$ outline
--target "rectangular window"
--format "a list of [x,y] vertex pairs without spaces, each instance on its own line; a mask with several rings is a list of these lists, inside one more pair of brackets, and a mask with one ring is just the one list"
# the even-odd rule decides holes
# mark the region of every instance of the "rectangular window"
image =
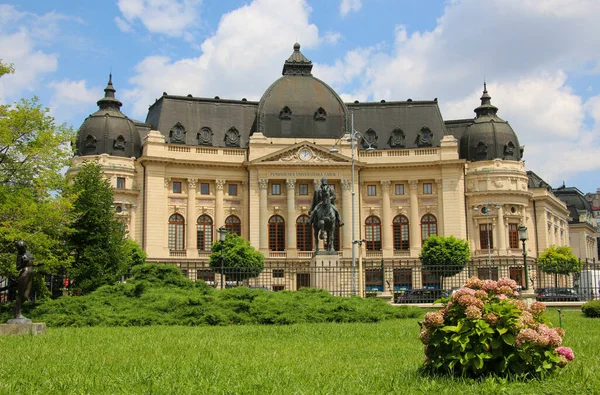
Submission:
[[509,224],[509,229],[508,227],[509,235],[509,248],[519,249],[519,241],[518,228],[517,224]]
[[481,224],[479,225],[480,247],[482,249],[493,249],[493,240],[492,225],[490,224]]
[[280,195],[281,193],[281,184],[272,184],[272,189],[271,194],[274,195]]
[[274,285],[273,284],[272,289],[274,292],[281,291],[285,290],[285,285]]
[[367,195],[370,196],[376,196],[376,185],[368,185],[367,188]]
[[381,292],[384,290],[383,283],[383,273],[382,269],[365,269],[365,290],[370,292],[377,291]]
[[299,184],[299,195],[308,195],[308,184]]
[[182,273],[184,277],[188,278],[188,269],[181,269]]
[[174,181],[172,184],[173,189],[173,193],[182,193],[182,183],[179,181]]
[[117,184],[116,182],[117,189],[125,189],[126,187],[126,181],[125,177],[117,177]]
[[423,193],[426,194],[432,194],[432,184],[430,183],[424,183],[423,186]]
[[272,273],[272,277],[275,278],[284,278],[284,269],[273,269]]
[[395,194],[398,195],[404,195],[404,184],[395,184]]
[[198,269],[197,272],[197,280],[201,280],[205,282],[206,284],[210,286],[214,286],[215,284],[215,274],[213,270],[209,269]]
[[524,277],[523,272],[523,268],[521,267],[510,267],[509,270],[509,277],[517,283],[517,285],[523,286],[524,284],[524,280],[523,282]]
[[229,196],[237,196],[237,184],[229,184],[228,188],[228,192]]
[[200,191],[201,195],[209,195],[210,193],[210,184],[208,183],[201,183],[200,186]]
[[411,289],[412,287],[412,269],[400,269],[396,268],[393,270],[394,290]]
[[491,280],[498,281],[498,267],[479,267],[478,270],[478,278],[482,280]]

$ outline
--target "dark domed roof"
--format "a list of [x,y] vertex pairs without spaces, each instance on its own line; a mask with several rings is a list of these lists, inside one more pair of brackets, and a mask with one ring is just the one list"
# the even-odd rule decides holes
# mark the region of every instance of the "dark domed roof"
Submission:
[[574,187],[567,187],[563,184],[562,186],[552,191],[558,198],[566,204],[571,216],[573,220],[569,222],[579,222],[580,215],[578,214],[582,211],[586,211],[592,216],[593,212],[590,204],[585,197],[581,191]]
[[133,121],[123,114],[120,110],[122,103],[114,97],[115,90],[112,83],[112,75],[110,75],[108,85],[104,90],[106,95],[97,102],[99,110],[93,114],[87,117],[79,129],[77,137],[77,154],[82,156],[89,155],[109,154],[110,155],[128,157],[138,157],[140,153],[141,145],[140,135]]
[[292,54],[285,63],[282,72],[283,76],[274,82],[266,91],[259,102],[257,130],[268,137],[323,138],[338,138],[346,131],[348,109],[334,90],[322,81],[311,75],[312,63],[300,51],[300,45],[296,43]]
[[519,161],[522,157],[522,151],[516,134],[508,123],[497,116],[498,108],[491,104],[491,98],[487,91],[486,85],[484,82],[484,90],[481,99],[481,105],[474,110],[477,115],[472,124],[468,125],[460,140],[460,158],[470,161],[477,161],[499,159]]

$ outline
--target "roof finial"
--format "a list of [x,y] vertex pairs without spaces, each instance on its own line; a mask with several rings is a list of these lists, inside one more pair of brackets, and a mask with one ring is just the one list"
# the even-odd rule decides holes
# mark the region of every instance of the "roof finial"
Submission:
[[487,93],[487,86],[485,76],[484,77],[484,93]]
[[109,80],[108,85],[112,85],[112,72],[110,72],[109,75]]
[[121,107],[122,103],[115,98],[115,93],[116,91],[113,86],[112,79],[112,70],[109,74],[109,80],[107,85],[104,91],[105,93],[104,98],[100,99],[97,103],[100,108],[116,108],[117,110]]

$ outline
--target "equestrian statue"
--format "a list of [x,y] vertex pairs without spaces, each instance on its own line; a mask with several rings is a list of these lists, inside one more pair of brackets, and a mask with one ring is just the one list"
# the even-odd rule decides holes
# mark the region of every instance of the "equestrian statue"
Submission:
[[339,212],[334,203],[336,199],[336,195],[335,190],[328,185],[326,177],[321,179],[321,184],[314,192],[310,216],[310,223],[313,228],[313,234],[315,245],[315,253],[319,253],[319,240],[324,240],[324,249],[328,252],[335,252],[333,240],[334,240],[336,228],[336,222],[340,227],[345,224],[341,221]]

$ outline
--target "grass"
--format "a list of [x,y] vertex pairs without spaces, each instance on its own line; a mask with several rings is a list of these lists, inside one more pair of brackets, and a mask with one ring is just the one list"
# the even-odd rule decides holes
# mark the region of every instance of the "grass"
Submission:
[[[600,364],[600,333],[597,319],[584,318],[580,311],[566,311],[563,318],[563,326],[566,330],[565,345],[573,348],[576,358],[569,366],[544,381],[522,382],[489,378],[481,380],[423,377],[417,372],[423,357],[422,346],[418,339],[417,319],[392,320],[375,323],[330,323],[266,326],[249,325],[206,327],[158,326],[136,327],[49,328],[45,337],[0,337],[0,393],[91,393],[95,394],[134,393],[170,393],[331,394],[375,393],[421,394],[563,394],[591,394],[600,393],[600,378],[595,370]],[[556,310],[549,310],[552,322],[558,323]]]

